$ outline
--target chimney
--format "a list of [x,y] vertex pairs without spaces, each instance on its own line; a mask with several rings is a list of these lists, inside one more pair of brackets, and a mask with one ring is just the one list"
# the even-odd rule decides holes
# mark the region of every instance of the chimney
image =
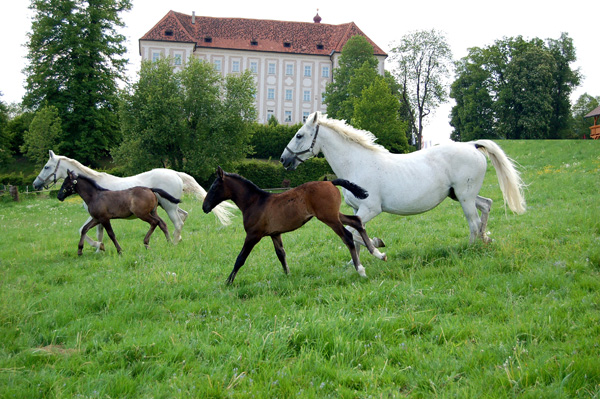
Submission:
[[195,11],[192,11],[192,24],[195,24]]

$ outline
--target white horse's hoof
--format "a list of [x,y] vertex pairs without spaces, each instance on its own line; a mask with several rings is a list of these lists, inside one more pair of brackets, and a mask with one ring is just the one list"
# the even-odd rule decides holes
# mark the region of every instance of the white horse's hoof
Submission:
[[364,278],[368,277],[366,275],[365,269],[361,264],[357,269],[358,274],[362,277]]
[[372,239],[373,246],[378,248],[380,247],[384,247],[386,246],[384,242],[380,238],[374,237]]

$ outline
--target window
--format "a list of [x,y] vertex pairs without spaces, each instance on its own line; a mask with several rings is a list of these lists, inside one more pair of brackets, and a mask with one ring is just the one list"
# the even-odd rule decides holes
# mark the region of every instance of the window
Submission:
[[258,46],[258,42],[257,40],[253,40],[250,42],[252,46]]
[[306,102],[310,102],[311,100],[311,91],[309,90],[304,90],[303,95],[303,101]]
[[221,72],[222,68],[222,64],[221,60],[214,60],[214,62],[213,63],[216,71]]
[[268,121],[272,118],[274,117],[274,111],[269,109],[268,111],[267,109],[267,121]]
[[275,89],[273,88],[268,88],[267,91],[267,99],[270,100],[274,100],[275,98]]
[[307,77],[311,77],[312,75],[312,66],[308,65],[307,64],[304,68],[304,76]]
[[251,62],[250,63],[250,71],[255,74],[258,73],[258,62],[254,61],[253,61]]
[[323,66],[322,69],[322,77],[325,78],[329,78],[330,74],[330,67],[328,66]]
[[240,61],[233,61],[232,64],[232,72],[235,73],[239,73],[240,71]]
[[289,48],[291,47],[291,43],[289,42],[284,42],[283,44],[284,48]]
[[152,62],[155,62],[159,60],[161,55],[160,52],[153,52],[152,55]]
[[174,54],[174,65],[178,66],[182,65],[182,54]]
[[285,100],[287,101],[291,101],[293,97],[293,93],[292,89],[286,89],[285,92]]
[[166,30],[164,34],[166,35],[164,36],[173,36],[173,30]]
[[302,121],[304,124],[307,120],[310,114],[308,113],[310,112],[304,111],[303,114]]
[[324,45],[322,44],[317,44],[317,50],[322,50],[324,49]]
[[212,43],[212,37],[205,37],[204,40],[205,43]]
[[291,122],[292,120],[292,112],[290,111],[285,111],[284,114],[284,122]]
[[286,64],[286,75],[291,76],[293,75],[294,64]]
[[276,72],[276,64],[274,63],[269,63],[268,66],[268,74],[270,75],[274,75]]

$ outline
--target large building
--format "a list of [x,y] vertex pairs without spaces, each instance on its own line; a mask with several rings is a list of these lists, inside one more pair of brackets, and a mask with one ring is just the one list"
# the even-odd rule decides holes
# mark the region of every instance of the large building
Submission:
[[142,60],[155,60],[161,57],[171,57],[176,68],[182,68],[190,57],[196,57],[210,63],[223,74],[239,73],[249,68],[255,76],[257,87],[256,105],[259,122],[267,122],[272,115],[285,124],[303,122],[308,115],[315,111],[326,112],[326,106],[322,103],[326,84],[332,81],[332,70],[338,66],[338,60],[344,45],[352,36],[363,35],[373,46],[375,55],[379,61],[379,71],[382,75],[387,54],[364,34],[353,22],[337,25],[323,24],[317,13],[312,23],[232,18],[215,18],[184,14],[171,11],[138,41]]

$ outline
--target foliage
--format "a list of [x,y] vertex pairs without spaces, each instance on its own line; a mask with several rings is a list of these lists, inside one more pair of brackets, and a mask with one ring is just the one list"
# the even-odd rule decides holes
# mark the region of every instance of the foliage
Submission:
[[138,173],[153,167],[168,167],[187,172],[203,180],[208,179],[218,164],[226,169],[234,162],[244,157],[249,150],[248,142],[251,134],[250,123],[255,120],[254,99],[254,82],[250,72],[223,77],[209,64],[191,57],[183,71],[175,72],[169,59],[162,59],[155,62],[145,61],[142,65],[138,82],[134,83],[124,95],[121,111],[123,143],[112,152],[116,162],[124,166],[129,173]]
[[377,142],[385,147],[394,153],[408,153],[408,142],[405,134],[408,123],[402,120],[398,111],[400,108],[400,104],[397,98],[393,95],[383,77],[377,76],[373,79],[373,83],[364,89],[359,100],[355,101],[354,114],[352,120],[352,124],[357,128],[373,132],[378,139]]
[[325,95],[328,117],[349,121],[355,127],[371,131],[379,139],[379,143],[394,152],[403,153],[408,151],[406,135],[407,126],[404,122],[401,102],[393,95],[396,83],[391,75],[380,76],[377,70],[378,62],[373,53],[373,46],[362,36],[353,36],[346,44],[342,50],[339,62],[340,67],[333,70],[333,81],[327,85]]
[[202,213],[201,202],[186,196],[181,206],[189,212],[182,242],[174,247],[156,234],[148,251],[141,244],[148,225],[140,221],[116,221],[113,228],[124,250],[119,257],[105,234],[106,253],[97,254],[87,246],[81,258],[76,255],[79,228],[88,216],[80,200],[32,199],[22,195],[22,203],[3,202],[0,206],[3,228],[0,243],[0,384],[4,398],[127,398],[140,397],[173,398],[430,398],[594,398],[600,394],[600,312],[600,217],[597,205],[600,141],[550,141],[502,141],[501,147],[522,166],[523,177],[528,184],[528,212],[519,216],[504,213],[494,169],[490,167],[481,194],[495,200],[488,226],[495,241],[489,244],[468,245],[468,229],[459,205],[449,199],[430,212],[405,218],[384,213],[367,224],[368,233],[385,239],[389,260],[384,264],[362,251],[361,257],[369,278],[361,279],[347,264],[349,257],[344,245],[327,226],[313,220],[299,230],[282,236],[292,274],[284,275],[268,238],[257,245],[232,286],[224,285],[245,236],[240,213],[227,228],[218,225],[213,216]]
[[48,158],[48,150],[56,147],[62,131],[61,120],[57,108],[53,106],[45,106],[37,111],[29,127],[29,130],[24,133],[24,143],[20,151],[38,166],[45,164]]
[[567,138],[578,138],[589,137],[590,129],[594,122],[594,118],[585,118],[585,116],[600,105],[600,96],[594,97],[585,92],[576,101],[572,108],[572,120],[571,124],[572,128],[572,137]]
[[124,26],[118,14],[131,9],[131,0],[85,0],[62,1],[32,0],[31,5],[34,15],[27,45],[29,63],[26,67],[26,93],[22,103],[34,111],[46,103],[57,108],[64,127],[58,151],[86,163],[91,162],[108,153],[109,146],[119,141],[117,111],[118,80],[123,80],[128,59],[120,58],[126,52],[125,37],[117,32],[117,28]]
[[327,85],[325,92],[325,98],[324,102],[327,106],[327,112],[329,117],[343,120],[350,121],[353,115],[354,101],[361,93],[366,82],[362,82],[359,86],[356,82],[351,89],[351,81],[357,70],[363,68],[363,71],[372,71],[375,75],[378,62],[373,53],[373,46],[362,36],[358,35],[350,38],[343,47],[339,61],[339,67],[333,70],[333,81]]
[[265,189],[270,188],[280,188],[284,186],[284,181],[287,181],[290,187],[294,187],[309,181],[322,180],[325,176],[334,174],[327,162],[324,158],[311,158],[304,163],[301,168],[291,171],[286,171],[279,162],[268,162],[256,160],[246,160],[238,162],[233,166],[233,170],[237,173],[252,181],[258,186]]
[[[0,100],[0,165],[3,165],[9,162],[11,158],[11,152],[9,148],[9,140],[6,133],[6,126],[8,122],[9,117],[8,112],[8,108],[4,102]],[[2,94],[0,91],[0,97]]]
[[468,55],[457,63],[456,79],[451,88],[451,97],[456,100],[456,105],[452,110],[451,124],[454,129],[451,137],[455,140],[465,141],[481,138],[533,139],[540,138],[565,138],[570,136],[570,94],[579,82],[579,73],[570,69],[569,64],[576,60],[575,51],[572,40],[564,33],[559,40],[549,40],[545,43],[537,38],[528,41],[519,36],[496,41],[494,45],[484,48],[471,48]]
[[256,123],[252,125],[252,137],[250,143],[252,150],[250,156],[253,158],[279,160],[283,150],[297,131],[303,126],[300,124],[290,125],[272,124],[270,120],[268,125]]
[[415,134],[417,150],[421,148],[422,137],[425,118],[438,106],[447,101],[447,84],[452,62],[452,53],[444,35],[433,29],[429,31],[415,31],[403,36],[398,45],[391,50],[391,60],[396,63],[393,73],[401,86],[401,93],[403,101],[410,105],[411,112],[409,121]]

